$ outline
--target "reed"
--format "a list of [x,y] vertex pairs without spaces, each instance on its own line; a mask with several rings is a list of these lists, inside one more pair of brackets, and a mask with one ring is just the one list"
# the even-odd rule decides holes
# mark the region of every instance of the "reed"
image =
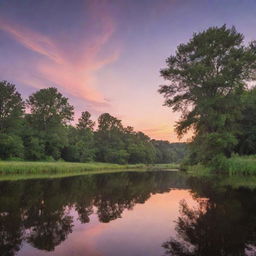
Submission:
[[84,172],[101,171],[121,170],[125,171],[127,170],[150,169],[177,169],[179,166],[176,164],[156,164],[152,165],[138,164],[129,164],[123,165],[107,163],[92,162],[90,163],[77,163],[65,162],[61,161],[51,162],[36,162],[14,161],[0,161],[0,174],[5,175],[37,175],[41,174],[45,176],[52,174],[78,174]]
[[256,175],[256,155],[253,155],[249,156],[234,156],[226,160],[226,164],[225,162],[226,168],[227,170],[230,175],[240,174],[247,175]]

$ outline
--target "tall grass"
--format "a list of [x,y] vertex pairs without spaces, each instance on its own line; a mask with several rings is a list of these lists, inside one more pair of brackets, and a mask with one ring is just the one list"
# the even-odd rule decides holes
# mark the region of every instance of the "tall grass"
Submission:
[[234,156],[226,160],[225,167],[225,168],[230,175],[238,174],[249,175],[256,175],[256,155],[253,155],[249,156]]
[[164,164],[154,164],[148,165],[148,167],[153,168],[168,169],[174,169],[176,170],[180,168],[180,165],[179,164],[171,163],[168,163]]
[[213,162],[212,166],[207,166],[200,164],[195,165],[191,166],[186,166],[186,171],[190,174],[197,176],[203,176],[213,174],[239,175],[256,175],[256,155],[246,156],[241,156],[235,155],[230,158],[223,158],[215,165]]
[[143,168],[147,167],[143,164],[124,165],[105,163],[81,163],[59,162],[33,162],[11,161],[0,161],[0,174],[37,174],[42,173],[40,174],[47,173],[63,173],[78,172],[102,170],[121,169],[130,169]]
[[197,164],[197,165],[188,166],[184,167],[186,171],[189,175],[196,176],[207,176],[211,174],[212,173],[211,168],[205,166],[201,164]]
[[78,174],[84,172],[100,171],[123,170],[147,169],[177,169],[179,166],[176,164],[156,164],[152,165],[138,164],[123,165],[107,163],[91,162],[93,163],[81,163],[59,162],[36,162],[14,161],[0,161],[0,175],[36,175],[43,174],[41,175],[54,174],[63,174],[61,173],[70,174]]

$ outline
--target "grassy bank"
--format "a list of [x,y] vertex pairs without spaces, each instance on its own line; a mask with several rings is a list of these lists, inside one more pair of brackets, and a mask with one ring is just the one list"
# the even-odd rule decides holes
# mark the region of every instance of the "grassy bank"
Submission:
[[0,174],[3,175],[38,175],[63,174],[78,174],[84,172],[109,171],[131,170],[140,169],[174,169],[178,168],[178,165],[170,164],[157,164],[153,165],[137,164],[123,165],[107,163],[96,163],[98,162],[90,163],[81,163],[59,162],[34,162],[12,161],[0,161]]
[[91,175],[104,174],[111,173],[130,172],[145,172],[149,170],[145,168],[141,168],[137,169],[135,168],[131,168],[129,169],[108,169],[84,171],[76,172],[77,171],[72,172],[68,172],[44,173],[36,173],[30,174],[32,173],[12,174],[4,174],[0,175],[0,181],[13,180],[17,180],[36,179],[48,179],[61,178],[74,176],[87,175]]
[[201,164],[199,164],[192,166],[188,166],[187,165],[186,170],[189,174],[199,176],[203,176],[213,174],[218,174],[239,175],[256,175],[256,155],[253,155],[249,156],[234,156],[225,160],[223,160],[219,168],[217,167],[207,167]]
[[225,168],[229,174],[233,175],[237,174],[250,175],[256,175],[256,155],[251,155],[253,156],[234,156],[226,160],[225,164]]
[[198,165],[187,166],[183,169],[190,175],[195,176],[208,176],[214,173],[213,172],[211,169],[211,168],[205,166],[201,164],[196,164]]

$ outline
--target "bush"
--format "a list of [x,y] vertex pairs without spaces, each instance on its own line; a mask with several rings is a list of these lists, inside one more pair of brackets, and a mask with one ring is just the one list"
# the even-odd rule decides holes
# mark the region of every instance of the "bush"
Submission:
[[105,157],[105,161],[107,162],[121,164],[127,164],[129,156],[129,155],[126,150],[109,150],[106,155]]
[[19,136],[13,135],[1,134],[0,137],[0,158],[2,159],[6,159],[14,157],[22,158],[23,157],[24,149],[23,143],[21,138]]
[[227,172],[228,170],[228,162],[226,157],[222,154],[219,154],[217,155],[210,161],[209,166],[216,172]]

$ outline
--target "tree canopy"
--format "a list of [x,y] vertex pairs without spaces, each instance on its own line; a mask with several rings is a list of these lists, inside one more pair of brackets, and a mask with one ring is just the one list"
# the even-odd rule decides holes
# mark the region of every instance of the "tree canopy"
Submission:
[[[124,164],[129,163],[160,163],[175,162],[180,161],[180,155],[176,155],[172,144],[168,142],[158,144],[147,136],[141,132],[135,132],[132,127],[124,127],[122,121],[113,116],[108,113],[101,114],[98,119],[98,128],[95,127],[95,121],[92,120],[91,115],[88,111],[82,112],[77,124],[72,124],[74,113],[74,107],[69,103],[69,99],[65,97],[54,87],[39,90],[31,95],[26,102],[27,109],[27,113],[24,112],[25,104],[15,86],[6,82],[0,82],[0,88],[1,92],[0,117],[1,130],[0,131],[0,159],[12,159],[16,158],[30,160],[61,160],[76,162],[100,161]],[[185,143],[183,149],[185,153]]]
[[255,81],[256,61],[256,42],[251,42],[246,47],[243,43],[244,36],[240,33],[238,33],[234,27],[228,29],[225,25],[220,27],[212,27],[200,33],[195,33],[188,43],[184,44],[180,44],[177,48],[175,55],[170,56],[166,61],[167,67],[161,70],[161,75],[169,84],[160,86],[159,92],[164,95],[166,106],[172,107],[173,111],[180,111],[182,115],[176,126],[176,132],[181,137],[191,129],[194,131],[193,143],[194,147],[194,156],[199,161],[209,162],[216,157],[223,156],[230,156],[238,142],[237,137],[239,131],[238,122],[242,114],[242,96],[247,87],[248,82]]
[[10,83],[6,81],[2,81],[1,83],[0,81],[0,132],[3,133],[9,133],[16,132],[18,127],[20,124],[21,118],[24,114],[25,104],[22,99],[20,93],[16,91],[15,85]]

